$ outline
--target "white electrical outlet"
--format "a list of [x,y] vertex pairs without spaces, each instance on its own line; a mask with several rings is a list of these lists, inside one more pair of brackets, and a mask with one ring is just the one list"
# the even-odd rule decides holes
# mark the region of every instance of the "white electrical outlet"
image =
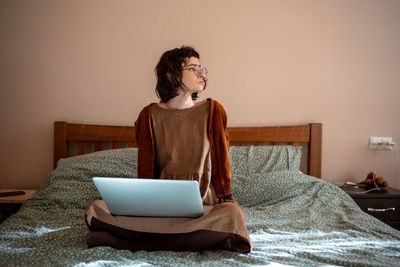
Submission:
[[392,137],[375,137],[371,136],[369,142],[369,149],[376,150],[391,150],[394,144],[392,140]]

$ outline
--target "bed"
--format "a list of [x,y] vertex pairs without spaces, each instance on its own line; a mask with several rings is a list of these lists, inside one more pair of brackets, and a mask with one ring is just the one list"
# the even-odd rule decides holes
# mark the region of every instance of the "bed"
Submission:
[[252,253],[242,254],[226,251],[179,252],[163,251],[156,252],[117,250],[107,247],[86,248],[85,236],[89,231],[84,220],[84,210],[90,202],[100,197],[91,180],[92,176],[107,176],[136,177],[137,165],[137,154],[134,127],[54,122],[54,169],[46,179],[43,185],[21,208],[19,212],[5,220],[0,226],[0,266],[60,266],[106,266],[131,265],[148,266],[251,266],[255,265],[304,266],[400,266],[400,232],[360,210],[353,200],[338,187],[319,178],[321,174],[322,123],[291,126],[248,127],[229,127],[232,176],[232,192],[248,215],[247,227],[252,241]]

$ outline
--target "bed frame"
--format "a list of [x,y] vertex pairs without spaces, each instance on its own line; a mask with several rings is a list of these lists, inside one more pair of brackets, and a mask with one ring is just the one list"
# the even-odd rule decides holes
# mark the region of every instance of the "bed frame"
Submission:
[[[135,136],[135,131],[133,126],[121,126],[101,125],[70,123],[63,121],[56,121],[54,124],[54,169],[59,159],[103,150],[128,147],[137,147]],[[311,123],[306,125],[286,126],[248,127],[228,127],[230,145],[242,145],[246,146],[253,145],[287,145],[302,146],[308,155],[301,158],[307,160],[306,167],[307,174],[320,178],[321,174],[322,134],[322,123]]]

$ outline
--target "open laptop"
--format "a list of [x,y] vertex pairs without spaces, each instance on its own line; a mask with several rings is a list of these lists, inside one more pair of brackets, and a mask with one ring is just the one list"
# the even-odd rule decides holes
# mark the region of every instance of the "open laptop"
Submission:
[[201,217],[204,213],[198,182],[197,181],[179,180],[149,179],[127,178],[101,177],[94,177],[93,180],[108,209],[113,215],[134,216],[159,217]]

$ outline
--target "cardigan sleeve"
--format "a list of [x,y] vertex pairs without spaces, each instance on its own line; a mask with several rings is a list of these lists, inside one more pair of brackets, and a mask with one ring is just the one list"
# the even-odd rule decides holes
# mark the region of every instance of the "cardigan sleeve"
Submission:
[[135,123],[135,133],[138,150],[138,165],[137,174],[138,178],[153,178],[154,168],[154,142],[151,128],[150,115],[150,104],[143,109],[140,113]]
[[210,117],[209,136],[210,141],[212,149],[211,151],[212,165],[212,180],[217,196],[221,198],[224,197],[230,196],[231,182],[231,172],[229,156],[229,135],[227,129],[227,115],[225,110],[221,104],[214,100],[210,100],[212,101]]

